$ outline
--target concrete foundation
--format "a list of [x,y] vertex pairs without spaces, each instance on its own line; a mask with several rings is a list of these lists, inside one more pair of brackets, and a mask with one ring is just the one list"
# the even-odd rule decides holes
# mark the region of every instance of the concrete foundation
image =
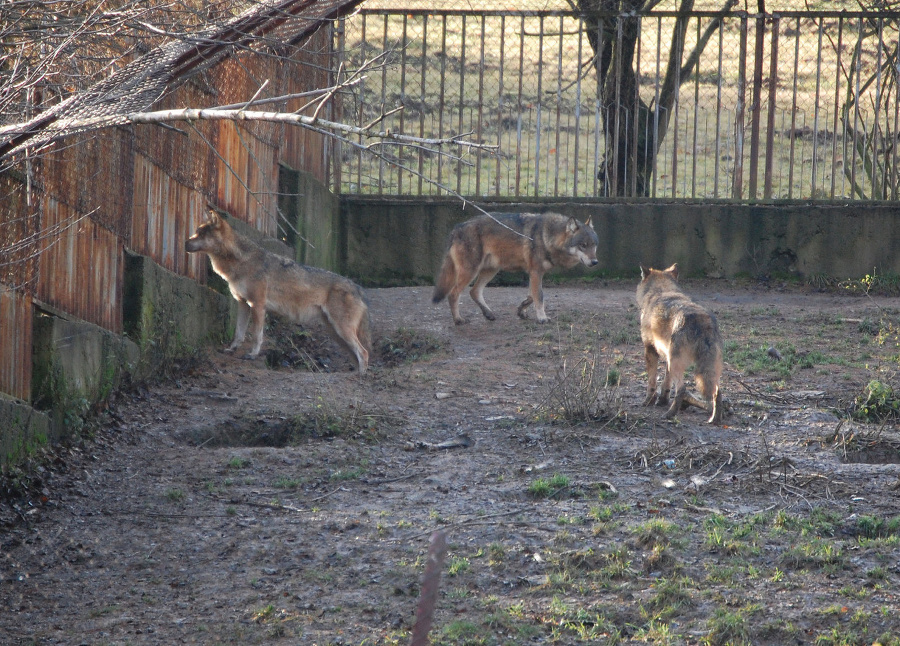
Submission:
[[[489,211],[532,212],[556,211],[583,219],[591,218],[600,240],[597,271],[615,275],[637,275],[639,263],[661,268],[677,262],[683,275],[718,277],[770,275],[793,275],[799,277],[822,275],[841,279],[860,277],[873,272],[900,274],[900,221],[896,204],[758,206],[723,204],[601,204],[583,201],[547,202],[484,201],[478,204]],[[368,285],[432,283],[444,253],[452,226],[479,213],[458,200],[385,199],[347,196],[342,198],[343,268],[345,274]]]
[[0,429],[4,429],[0,434],[0,468],[19,462],[37,448],[44,445],[51,439],[52,435],[50,416],[22,402],[0,396]]

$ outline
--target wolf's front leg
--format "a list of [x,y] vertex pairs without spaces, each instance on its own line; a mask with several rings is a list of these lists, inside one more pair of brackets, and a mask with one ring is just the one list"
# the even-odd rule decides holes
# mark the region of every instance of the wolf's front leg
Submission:
[[[537,323],[545,323],[549,321],[548,317],[545,310],[542,286],[542,274],[532,271],[529,275],[530,296],[526,301],[533,302],[535,311]],[[524,312],[524,308],[528,306],[524,301],[519,310],[519,316],[525,319]]]
[[251,310],[249,304],[245,301],[239,299],[235,333],[232,343],[224,350],[227,352],[234,352],[241,344],[244,340],[248,326]]
[[686,392],[686,386],[682,383],[676,386],[675,394],[671,405],[664,416],[666,419],[670,419],[674,418],[681,408]]
[[256,302],[252,305],[252,328],[251,337],[253,341],[253,345],[250,352],[244,357],[247,359],[253,359],[257,357],[260,351],[263,339],[263,335],[265,320],[265,304]]

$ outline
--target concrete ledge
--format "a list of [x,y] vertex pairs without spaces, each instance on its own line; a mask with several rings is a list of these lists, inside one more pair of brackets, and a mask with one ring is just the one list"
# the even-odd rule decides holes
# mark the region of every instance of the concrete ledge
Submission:
[[52,437],[50,416],[24,403],[0,395],[0,460],[0,466],[7,466],[18,463],[37,448],[46,444]]
[[57,439],[77,430],[83,416],[95,404],[105,401],[111,392],[134,374],[140,357],[137,345],[127,339],[90,323],[63,319],[48,312],[38,311],[34,317],[32,403],[38,409],[51,411],[51,439]]
[[176,275],[159,266],[149,258],[126,252],[123,316],[124,332],[140,347],[140,361],[135,378],[142,379],[161,370],[175,357],[189,353],[208,343],[222,343],[230,336],[237,304],[232,297],[221,294],[199,284],[192,279]]
[[[600,240],[597,271],[621,275],[637,274],[639,263],[662,268],[678,262],[683,275],[721,277],[791,274],[800,277],[822,275],[840,279],[861,277],[872,272],[900,274],[900,221],[895,204],[800,205],[670,204],[601,203],[585,201],[532,201],[486,200],[478,204],[489,211],[528,212],[556,211],[583,219],[591,218]],[[344,235],[342,254],[344,273],[367,284],[432,283],[440,265],[452,226],[479,213],[474,208],[463,209],[462,201],[450,199],[434,200],[345,196],[340,200]]]

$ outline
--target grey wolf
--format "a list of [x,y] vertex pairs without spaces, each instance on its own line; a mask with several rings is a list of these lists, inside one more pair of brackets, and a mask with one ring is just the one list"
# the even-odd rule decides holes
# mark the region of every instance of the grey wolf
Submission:
[[[644,406],[655,404],[662,406],[668,403],[670,389],[674,390],[674,399],[664,417],[672,419],[685,402],[693,403],[683,382],[685,370],[693,363],[697,385],[711,413],[708,423],[720,424],[722,419],[722,400],[719,385],[723,368],[723,343],[715,316],[686,296],[677,285],[678,272],[677,263],[664,270],[641,267],[641,280],[636,291],[636,298],[640,311],[640,324],[648,377],[648,388]],[[656,391],[659,356],[665,360],[667,368],[660,392]]]
[[371,347],[368,309],[361,288],[350,280],[326,270],[305,266],[266,250],[233,230],[226,220],[213,213],[184,244],[187,253],[202,252],[208,254],[214,271],[227,282],[232,295],[238,302],[238,313],[234,339],[226,351],[233,352],[242,344],[252,318],[252,347],[246,358],[254,358],[259,354],[262,342],[266,310],[282,315],[299,324],[323,322],[340,344],[355,357],[360,375],[366,373]]
[[525,309],[533,303],[537,321],[542,324],[548,321],[543,299],[542,280],[544,273],[556,267],[571,268],[579,264],[591,267],[599,263],[596,256],[598,237],[590,222],[583,223],[574,218],[555,213],[539,214],[492,214],[479,216],[457,225],[451,233],[447,250],[433,293],[433,301],[436,305],[447,296],[452,316],[456,324],[468,322],[459,314],[459,295],[474,280],[470,295],[488,320],[495,320],[495,315],[484,301],[483,289],[499,271],[525,271],[529,277],[529,295],[519,306],[517,312],[520,318],[527,318]]

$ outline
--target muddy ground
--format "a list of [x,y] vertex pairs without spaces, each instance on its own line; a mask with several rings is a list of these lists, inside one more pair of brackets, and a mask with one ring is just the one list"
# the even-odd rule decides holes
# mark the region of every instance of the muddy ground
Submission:
[[[899,299],[792,284],[685,281],[684,289],[717,313],[726,342],[725,392],[729,410],[723,427],[708,426],[701,410],[689,409],[667,422],[660,407],[642,408],[645,386],[633,280],[546,287],[550,325],[515,318],[524,287],[487,288],[499,320],[485,321],[466,297],[462,306],[472,323],[453,327],[446,304],[432,306],[429,287],[369,289],[376,357],[369,375],[359,377],[335,347],[274,324],[268,341],[270,365],[210,351],[167,380],[118,394],[83,440],[34,459],[21,496],[5,501],[0,522],[0,642],[7,644],[406,644],[413,626],[429,538],[444,529],[449,544],[431,638],[438,644],[654,643],[661,644],[900,644],[900,436],[894,421],[876,421],[896,403],[889,387],[897,383]],[[869,422],[848,418],[873,379],[885,386],[869,401]],[[458,447],[440,448],[435,444],[462,438]]]

